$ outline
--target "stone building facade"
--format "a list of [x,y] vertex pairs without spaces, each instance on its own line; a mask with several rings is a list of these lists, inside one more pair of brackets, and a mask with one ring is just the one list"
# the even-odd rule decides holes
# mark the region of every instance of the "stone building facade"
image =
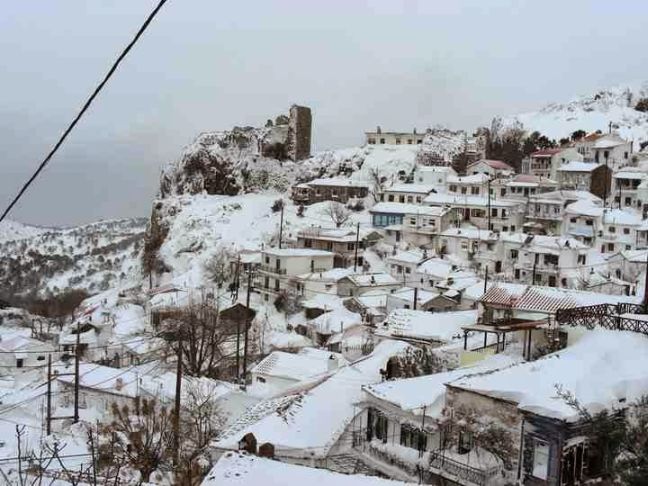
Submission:
[[291,160],[296,161],[302,160],[310,157],[311,151],[311,142],[312,120],[311,108],[297,105],[292,105],[289,112],[289,118],[287,144],[287,150],[288,156]]

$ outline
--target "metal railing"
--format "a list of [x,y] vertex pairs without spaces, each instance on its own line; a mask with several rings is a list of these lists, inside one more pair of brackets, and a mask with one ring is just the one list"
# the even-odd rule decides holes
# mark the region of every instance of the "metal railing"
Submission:
[[260,265],[260,270],[264,272],[282,275],[285,275],[287,272],[286,268],[277,268],[273,266],[269,265]]
[[490,480],[500,475],[501,467],[494,467],[483,469],[476,468],[445,456],[442,451],[430,452],[430,466],[455,477],[469,482],[479,486],[486,486]]

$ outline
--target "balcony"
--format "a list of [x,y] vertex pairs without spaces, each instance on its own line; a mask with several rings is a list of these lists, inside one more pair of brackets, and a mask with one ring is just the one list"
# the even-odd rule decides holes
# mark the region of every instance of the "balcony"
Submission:
[[430,453],[430,467],[439,471],[439,474],[445,478],[464,484],[480,486],[486,486],[495,483],[498,478],[501,479],[503,470],[501,466],[495,460],[475,461],[475,465],[470,465],[465,462],[470,458],[480,457],[480,455],[489,456],[488,459],[494,459],[493,455],[483,450],[478,455],[472,452],[462,455],[450,450],[435,451]]
[[259,268],[261,272],[269,273],[279,275],[285,275],[287,272],[285,268],[277,268],[273,266],[269,265],[261,265]]

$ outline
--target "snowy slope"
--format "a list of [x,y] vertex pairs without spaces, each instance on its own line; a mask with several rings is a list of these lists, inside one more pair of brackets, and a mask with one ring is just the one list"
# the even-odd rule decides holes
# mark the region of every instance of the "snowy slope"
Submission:
[[27,226],[12,224],[7,227],[12,229],[4,232],[4,238],[0,237],[0,287],[6,296],[23,296],[37,292],[42,296],[49,292],[56,294],[72,288],[95,292],[120,284],[137,281],[140,277],[140,248],[146,224],[145,219],[126,219],[100,222],[82,226],[62,229],[50,228],[34,228]]
[[[589,133],[598,130],[608,132],[608,124],[612,121],[613,127],[623,137],[633,140],[637,143],[648,140],[648,113],[639,112],[633,108],[641,98],[648,97],[648,82],[641,84],[619,86],[588,95],[581,96],[565,103],[551,103],[538,111],[501,118],[502,129],[520,125],[529,132],[538,131],[549,137],[557,140],[564,137],[568,137],[575,131],[581,129]],[[495,124],[501,119],[495,119]]]
[[34,237],[48,230],[45,229],[12,221],[6,220],[1,222],[0,223],[0,242],[3,242],[11,240],[15,240]]

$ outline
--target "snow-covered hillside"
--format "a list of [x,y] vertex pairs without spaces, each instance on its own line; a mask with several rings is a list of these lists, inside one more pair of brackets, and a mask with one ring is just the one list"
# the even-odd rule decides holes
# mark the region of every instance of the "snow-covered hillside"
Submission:
[[81,289],[94,293],[121,284],[138,281],[140,277],[140,249],[147,221],[142,218],[106,221],[66,229],[48,228],[37,228],[11,223],[0,228],[0,287],[5,298],[35,294],[43,296],[49,292],[56,294],[71,289]]
[[0,223],[0,243],[7,241],[34,237],[48,230],[45,229],[12,221],[6,220],[1,222]]
[[494,123],[501,121],[502,128],[521,126],[529,132],[538,131],[550,138],[558,140],[564,137],[569,137],[575,130],[584,130],[589,133],[599,130],[608,132],[610,121],[614,130],[618,131],[621,136],[635,141],[636,144],[648,140],[648,112],[637,111],[635,107],[640,99],[648,97],[648,82],[635,85],[629,84],[599,91],[592,94],[581,96],[565,103],[552,103],[538,111],[495,119]]

